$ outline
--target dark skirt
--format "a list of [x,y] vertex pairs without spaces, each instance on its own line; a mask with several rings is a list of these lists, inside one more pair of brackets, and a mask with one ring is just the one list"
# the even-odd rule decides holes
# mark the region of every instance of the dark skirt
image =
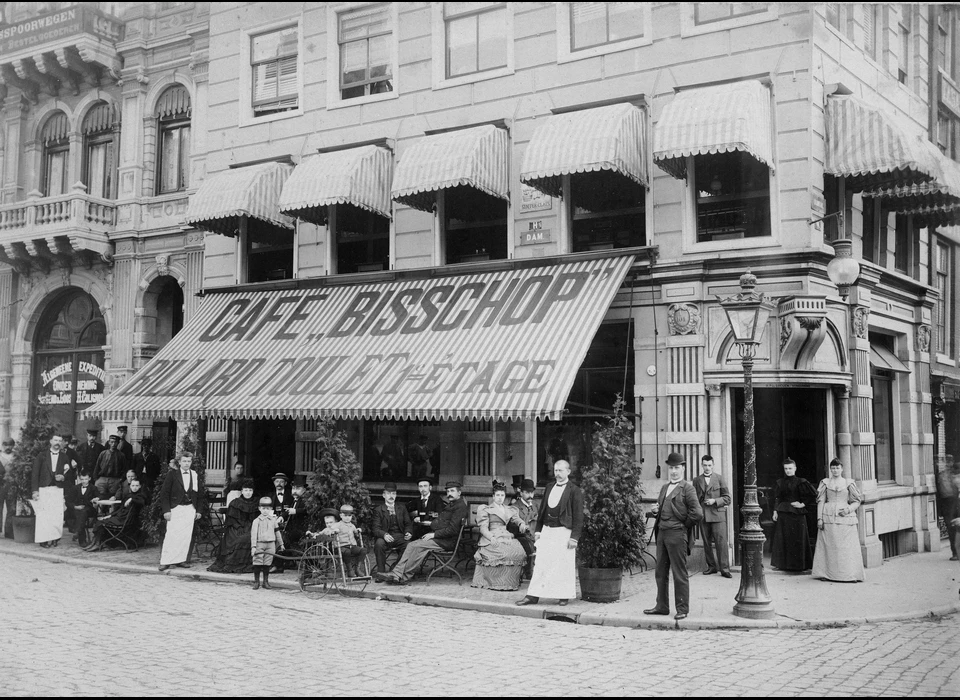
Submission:
[[225,530],[220,545],[220,552],[215,562],[208,567],[208,571],[224,573],[249,573],[253,571],[253,564],[251,550],[251,523],[237,523],[233,521]]
[[778,519],[775,525],[772,546],[772,567],[782,570],[802,572],[811,569],[813,560],[805,515],[786,512],[778,512]]

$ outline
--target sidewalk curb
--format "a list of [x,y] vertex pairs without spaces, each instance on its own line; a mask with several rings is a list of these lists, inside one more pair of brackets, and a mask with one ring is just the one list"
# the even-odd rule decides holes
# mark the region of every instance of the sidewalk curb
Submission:
[[[548,620],[571,622],[578,624],[639,629],[711,630],[734,629],[792,629],[854,626],[867,624],[941,617],[960,612],[960,603],[930,609],[875,615],[863,617],[829,618],[813,620],[799,620],[786,618],[770,620],[754,620],[734,617],[687,619],[678,622],[670,618],[605,613],[601,610],[580,610],[552,605],[520,607],[509,603],[454,598],[443,596],[402,592],[393,587],[373,588],[368,587],[356,597],[372,600],[454,609]],[[0,553],[55,563],[116,570],[126,572],[173,576],[186,579],[252,585],[249,575],[215,573],[202,570],[176,568],[161,572],[157,568],[140,565],[80,558],[46,552],[9,550],[3,549]],[[275,578],[270,585],[277,589],[299,591],[299,583]]]

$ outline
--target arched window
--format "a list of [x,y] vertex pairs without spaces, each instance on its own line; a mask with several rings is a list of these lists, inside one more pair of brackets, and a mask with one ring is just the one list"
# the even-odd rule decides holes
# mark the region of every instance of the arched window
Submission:
[[120,123],[120,114],[116,106],[101,102],[92,108],[87,114],[83,122],[82,129],[84,140],[83,182],[87,187],[87,193],[93,196],[108,199],[116,198],[116,187],[117,157]]
[[190,96],[186,88],[175,84],[162,93],[157,105],[158,131],[158,149],[156,187],[156,194],[161,194],[185,190],[189,185],[189,168],[191,125],[191,103]]
[[41,141],[43,150],[41,190],[45,196],[58,196],[67,192],[68,184],[68,160],[69,154],[68,121],[66,115],[62,112],[57,112],[48,118],[41,132]]
[[84,426],[77,413],[104,397],[104,346],[106,342],[106,329],[104,319],[97,302],[87,293],[75,289],[53,299],[40,319],[35,336],[35,356],[33,377],[34,397],[49,409],[51,421],[67,432],[82,434]]

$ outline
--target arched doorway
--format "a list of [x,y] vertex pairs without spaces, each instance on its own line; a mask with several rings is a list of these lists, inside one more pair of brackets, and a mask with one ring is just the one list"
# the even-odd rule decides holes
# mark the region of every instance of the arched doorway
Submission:
[[98,421],[94,419],[80,420],[79,412],[103,398],[105,378],[104,363],[104,346],[106,342],[106,328],[102,313],[96,301],[89,294],[77,289],[72,289],[52,299],[42,316],[36,330],[34,344],[33,396],[49,409],[51,422],[64,432],[80,436],[87,427],[97,427]]
[[[184,298],[183,291],[176,279],[165,275],[153,283],[159,286],[156,290],[156,335],[155,340],[158,350],[167,344],[183,327],[183,314]],[[154,292],[154,285],[149,289]]]

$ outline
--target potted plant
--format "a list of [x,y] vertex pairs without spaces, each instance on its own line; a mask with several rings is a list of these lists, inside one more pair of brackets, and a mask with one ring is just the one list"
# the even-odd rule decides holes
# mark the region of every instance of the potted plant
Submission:
[[577,548],[579,577],[582,599],[594,602],[612,602],[619,599],[623,569],[640,563],[644,546],[645,516],[641,503],[642,494],[641,469],[635,462],[634,426],[623,414],[623,399],[618,395],[614,405],[614,412],[604,425],[597,422],[592,441],[592,464],[581,469],[581,488],[584,500],[584,526]]
[[45,406],[36,404],[31,412],[32,416],[21,429],[19,438],[13,452],[13,459],[4,477],[5,481],[16,497],[16,511],[12,519],[14,535],[14,540],[19,543],[34,543],[36,518],[30,502],[32,495],[32,469],[35,458],[48,447],[54,428],[49,420],[49,413]]
[[308,478],[305,497],[308,530],[318,531],[324,528],[323,519],[319,514],[324,507],[338,510],[342,504],[351,504],[355,510],[355,524],[367,533],[373,509],[368,489],[362,484],[362,467],[352,450],[348,447],[346,433],[337,429],[333,419],[325,418],[318,423],[318,455],[314,462],[314,471]]

